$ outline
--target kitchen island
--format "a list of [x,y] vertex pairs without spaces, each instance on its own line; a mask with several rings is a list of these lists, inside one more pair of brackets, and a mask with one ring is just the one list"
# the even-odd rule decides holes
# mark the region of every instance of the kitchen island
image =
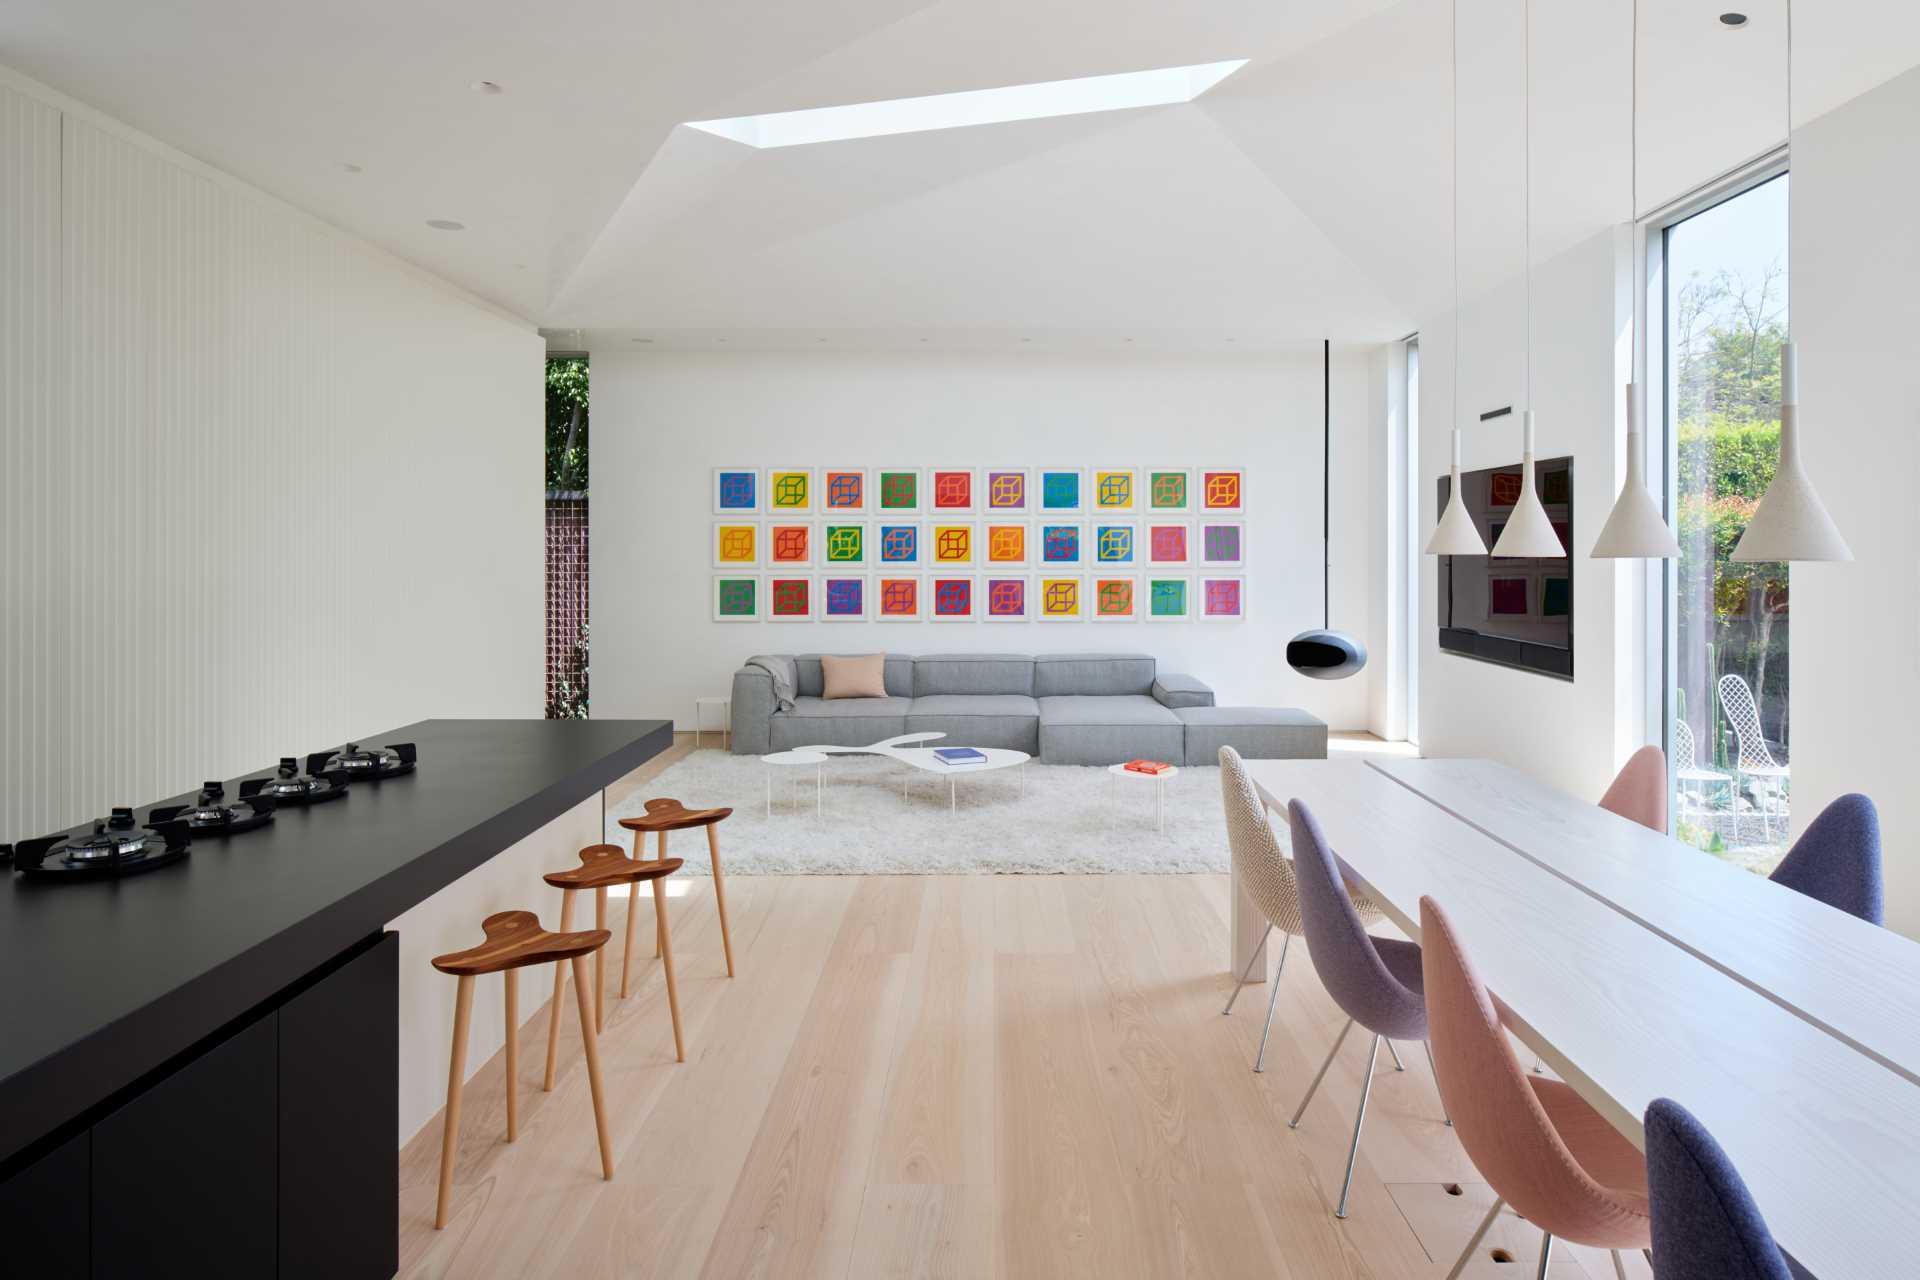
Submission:
[[[401,991],[400,939],[387,926],[570,814],[577,830],[604,788],[671,745],[668,721],[432,721],[363,737],[366,744],[416,743],[418,770],[379,782],[355,782],[343,799],[279,812],[260,830],[196,841],[184,861],[129,877],[85,883],[36,883],[9,872],[0,898],[0,1231],[10,1266],[37,1276],[131,1274],[163,1257],[195,1275],[391,1275],[395,1258]],[[550,906],[536,876],[524,888],[524,906]],[[477,940],[479,917],[457,923]]]

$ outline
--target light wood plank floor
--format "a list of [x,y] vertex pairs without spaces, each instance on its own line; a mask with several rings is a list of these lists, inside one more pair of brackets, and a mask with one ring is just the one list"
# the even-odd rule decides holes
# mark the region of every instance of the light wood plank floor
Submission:
[[[615,954],[602,1049],[619,1175],[602,1182],[570,992],[557,1090],[544,1094],[545,1007],[522,1011],[519,1141],[504,1144],[503,1055],[468,1084],[452,1220],[443,1232],[431,1229],[439,1148],[438,1119],[401,1153],[401,1275],[463,1277],[902,1276],[1442,1277],[1491,1200],[1442,1119],[1423,1051],[1404,1045],[1405,1073],[1381,1053],[1348,1220],[1333,1219],[1367,1044],[1351,1036],[1297,1132],[1285,1123],[1342,1021],[1296,941],[1282,981],[1264,1075],[1250,1072],[1270,986],[1249,985],[1230,1018],[1219,1013],[1232,979],[1218,969],[1227,930],[1227,879],[1219,876],[736,877],[727,882],[739,977],[726,979],[709,880],[683,878],[671,906],[689,1058],[676,1066],[646,900],[640,904],[644,979],[631,999],[618,1001]],[[1484,1243],[1468,1276],[1532,1276],[1539,1234],[1509,1214]],[[1567,1249],[1551,1273],[1558,1280],[1611,1280],[1604,1253]],[[500,998],[495,979],[476,998]]]

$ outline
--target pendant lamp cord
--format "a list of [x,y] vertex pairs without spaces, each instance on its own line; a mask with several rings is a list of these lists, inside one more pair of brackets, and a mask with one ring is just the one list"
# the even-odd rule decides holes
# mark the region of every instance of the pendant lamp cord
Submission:
[[1533,291],[1531,245],[1531,85],[1531,0],[1523,0],[1523,66],[1524,70],[1523,143],[1523,206],[1526,327],[1526,408],[1530,414],[1534,409],[1533,396]]
[[1453,345],[1452,428],[1457,437],[1460,421],[1459,409],[1460,355],[1462,336],[1460,317],[1459,190],[1458,153],[1459,149],[1458,40],[1458,0],[1452,0],[1452,84],[1451,141],[1450,162],[1452,173],[1452,205],[1451,216],[1454,319]]
[[[1785,99],[1786,111],[1785,130],[1789,167],[1785,217],[1787,237],[1788,286],[1791,290],[1792,220],[1794,183],[1791,174],[1791,161],[1793,118],[1793,15],[1792,0],[1785,0]],[[1786,340],[1791,342],[1793,334],[1793,312],[1789,297]]]
[[1330,399],[1330,337],[1323,340],[1323,628],[1331,630],[1330,599]]

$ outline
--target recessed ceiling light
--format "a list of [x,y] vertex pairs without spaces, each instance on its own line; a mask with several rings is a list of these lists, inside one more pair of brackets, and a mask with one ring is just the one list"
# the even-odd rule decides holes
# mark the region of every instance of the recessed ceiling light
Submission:
[[456,221],[441,219],[430,219],[424,224],[430,228],[443,231],[460,231],[465,229],[464,224]]
[[1749,19],[1747,14],[1739,12],[1726,12],[1719,15],[1719,22],[1728,28],[1740,28],[1748,24]]
[[470,87],[474,92],[484,95],[498,95],[504,92],[503,87],[498,83],[487,80],[477,80],[470,83]]
[[363,167],[358,164],[347,162],[341,162],[339,168],[344,172],[350,174],[357,174],[363,172]]
[[635,337],[630,340],[634,343],[649,344],[654,343],[654,339],[647,337]]
[[1246,64],[1244,59],[882,101],[686,123],[691,127],[761,149],[1190,102]]

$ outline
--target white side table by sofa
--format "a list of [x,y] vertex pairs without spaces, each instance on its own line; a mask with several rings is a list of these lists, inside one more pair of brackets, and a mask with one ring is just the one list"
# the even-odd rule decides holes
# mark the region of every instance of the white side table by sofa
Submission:
[[823,812],[823,768],[829,756],[819,750],[799,749],[765,755],[760,758],[763,765],[768,766],[766,777],[766,812],[770,819],[772,811],[772,781],[775,768],[812,766],[816,768],[816,816]]
[[1124,763],[1109,766],[1108,772],[1111,777],[1137,780],[1154,783],[1156,795],[1156,832],[1164,832],[1165,814],[1165,785],[1180,772],[1177,765],[1157,774],[1150,774],[1129,770]]
[[719,707],[722,723],[720,731],[723,736],[723,749],[730,747],[730,697],[696,697],[696,737],[695,748],[699,748],[703,731],[706,710],[710,707]]

